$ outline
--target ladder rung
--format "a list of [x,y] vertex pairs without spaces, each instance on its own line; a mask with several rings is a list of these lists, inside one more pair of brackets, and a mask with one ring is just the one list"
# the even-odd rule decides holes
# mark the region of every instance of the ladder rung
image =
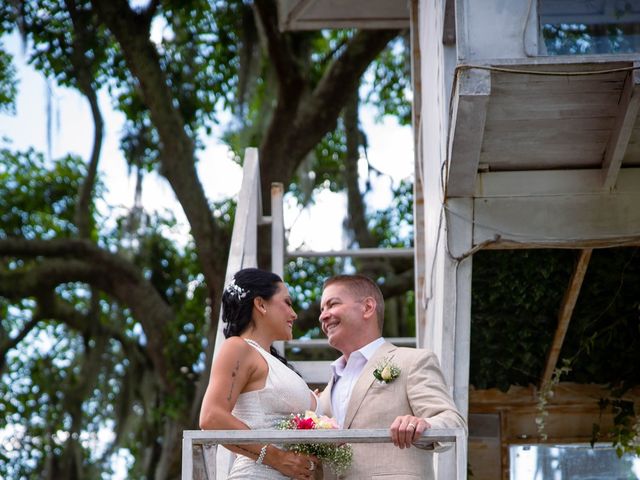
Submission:
[[[314,349],[327,348],[331,348],[327,339],[293,339],[295,340],[286,341],[285,344],[286,348]],[[397,346],[401,346],[416,347],[416,341],[415,337],[393,337],[384,339]]]
[[290,363],[302,376],[305,381],[310,384],[325,384],[329,382],[331,375],[331,366],[330,368],[331,361],[291,361]]
[[321,251],[305,251],[301,250],[287,251],[286,254],[288,258],[307,257],[377,257],[413,257],[414,253],[414,248],[361,248],[359,249]]

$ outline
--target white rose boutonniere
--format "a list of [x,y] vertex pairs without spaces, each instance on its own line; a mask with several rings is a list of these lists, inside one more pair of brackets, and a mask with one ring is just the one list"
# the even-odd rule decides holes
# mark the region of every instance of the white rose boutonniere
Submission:
[[377,367],[373,372],[374,377],[381,383],[387,384],[392,382],[399,376],[401,372],[400,368],[385,357],[377,366]]

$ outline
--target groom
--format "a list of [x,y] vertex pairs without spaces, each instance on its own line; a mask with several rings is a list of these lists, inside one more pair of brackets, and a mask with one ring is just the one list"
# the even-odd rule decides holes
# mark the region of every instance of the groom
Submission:
[[[320,398],[320,408],[324,414],[335,417],[342,428],[362,429],[389,428],[393,444],[353,444],[354,457],[351,467],[340,479],[364,480],[372,478],[401,480],[434,478],[432,455],[411,445],[427,428],[443,428],[466,427],[466,423],[453,402],[434,354],[425,350],[395,347],[381,338],[384,310],[384,299],[377,285],[367,277],[359,275],[339,275],[325,281],[321,302],[320,322],[329,344],[341,352],[342,356],[332,363],[333,376]],[[329,478],[330,472],[325,472],[325,478]]]

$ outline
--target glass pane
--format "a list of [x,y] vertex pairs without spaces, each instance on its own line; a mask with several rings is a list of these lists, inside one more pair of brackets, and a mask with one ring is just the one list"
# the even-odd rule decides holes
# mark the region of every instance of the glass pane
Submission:
[[636,0],[539,0],[539,15],[543,42],[540,53],[544,55],[605,54],[640,52],[640,3]]
[[580,444],[571,445],[510,445],[510,480],[635,480],[640,479],[640,458],[629,455],[618,458],[614,449],[608,445],[596,445],[593,449],[590,445]]

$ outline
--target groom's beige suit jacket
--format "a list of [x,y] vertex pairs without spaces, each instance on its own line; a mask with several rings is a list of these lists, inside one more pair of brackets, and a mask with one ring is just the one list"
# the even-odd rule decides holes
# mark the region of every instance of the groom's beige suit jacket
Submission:
[[[434,428],[466,427],[466,423],[456,408],[445,382],[436,355],[423,349],[401,348],[385,342],[367,362],[352,391],[345,418],[344,428],[357,429],[389,428],[398,415],[411,415],[425,419]],[[433,456],[431,452],[412,447],[408,449],[399,449],[391,443],[373,444],[353,443],[354,458],[349,470],[338,478],[348,480],[380,479],[399,480],[433,479]],[[401,369],[400,375],[390,383],[379,383],[372,374],[379,363],[386,358]],[[323,413],[332,416],[331,395],[334,380],[333,377],[320,397],[320,406]],[[325,468],[325,479],[337,478]]]

